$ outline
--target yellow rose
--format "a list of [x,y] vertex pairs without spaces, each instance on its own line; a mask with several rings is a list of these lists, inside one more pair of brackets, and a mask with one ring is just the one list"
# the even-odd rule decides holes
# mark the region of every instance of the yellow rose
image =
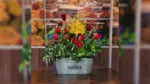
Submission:
[[37,29],[35,25],[36,25],[36,22],[34,20],[31,24],[31,32],[33,33],[37,32]]
[[41,9],[43,6],[43,1],[39,1],[38,3]]
[[85,32],[85,25],[80,22],[78,21],[80,20],[74,20],[71,24],[71,26],[70,33],[79,34],[84,34]]
[[8,0],[8,9],[9,13],[15,16],[20,16],[21,14],[21,7],[18,2],[17,2],[13,0]]
[[42,30],[44,29],[44,25],[43,21],[37,21],[37,27]]

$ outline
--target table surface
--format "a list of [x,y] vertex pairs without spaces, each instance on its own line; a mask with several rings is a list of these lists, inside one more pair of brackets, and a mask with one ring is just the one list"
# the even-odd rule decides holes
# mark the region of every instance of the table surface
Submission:
[[31,83],[32,84],[120,84],[119,82],[119,78],[118,73],[112,70],[101,68],[103,69],[96,69],[92,70],[92,73],[88,75],[60,75],[56,74],[55,70],[56,72],[56,70],[52,68],[41,68],[37,70],[33,70],[32,74]]

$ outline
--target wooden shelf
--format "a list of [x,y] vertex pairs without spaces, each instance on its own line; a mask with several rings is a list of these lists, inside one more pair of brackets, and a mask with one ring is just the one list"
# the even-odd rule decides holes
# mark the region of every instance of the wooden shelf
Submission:
[[0,45],[0,50],[18,50],[22,49],[22,45]]

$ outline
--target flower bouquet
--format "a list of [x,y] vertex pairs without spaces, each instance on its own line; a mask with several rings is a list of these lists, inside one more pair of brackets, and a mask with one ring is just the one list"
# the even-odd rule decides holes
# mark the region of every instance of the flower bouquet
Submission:
[[[33,19],[31,23],[32,28],[31,31],[32,35],[31,33],[31,45],[34,46],[44,46],[45,45],[44,41],[43,37],[44,38],[43,34],[44,36],[44,21],[41,20],[44,19],[45,13],[44,9],[42,8],[44,8],[43,5],[43,1],[38,1],[34,2],[34,0],[31,5],[32,5],[31,14],[31,18]],[[52,18],[55,16],[48,10],[46,10],[46,18]],[[40,19],[38,20],[33,20],[35,19]]]
[[18,32],[20,30],[19,25],[20,27],[20,20],[21,12],[21,8],[20,4],[16,1],[12,0],[6,0],[8,1],[2,0],[0,2],[0,45],[19,45],[23,42],[21,42],[21,38]]
[[45,43],[42,37],[45,37],[43,36],[44,32],[44,22],[42,21],[32,21],[31,26],[31,45],[34,46],[44,46],[45,44]]
[[[48,35],[46,35],[46,42],[48,43],[46,46],[45,51],[45,55],[43,58],[44,61],[48,59],[51,60],[55,60],[56,68],[58,74],[86,74],[90,73],[92,68],[93,62],[93,58],[97,53],[102,52],[103,49],[101,47],[109,42],[107,38],[103,38],[102,39],[101,34],[97,33],[95,27],[90,24],[86,24],[83,20],[82,22],[78,19],[80,18],[79,16],[75,16],[75,17],[71,19],[70,23],[67,22],[65,14],[62,15],[62,21],[64,22],[60,22],[57,28],[53,28],[49,33],[50,34],[52,34],[52,38],[50,39],[47,38]],[[67,24],[64,24],[65,23]]]

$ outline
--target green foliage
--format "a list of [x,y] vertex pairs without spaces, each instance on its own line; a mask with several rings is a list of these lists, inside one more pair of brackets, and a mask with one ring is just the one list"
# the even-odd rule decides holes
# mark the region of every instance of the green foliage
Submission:
[[28,38],[28,33],[27,28],[29,25],[29,23],[25,23],[27,24],[23,24],[22,27],[22,35],[21,33],[22,37],[23,42],[24,41],[22,50],[21,51],[21,55],[22,59],[21,63],[20,63],[18,68],[19,72],[23,71],[24,69],[28,67],[28,71],[31,71],[31,47],[30,43],[27,42]]
[[129,31],[128,27],[127,30],[120,36],[119,41],[119,56],[122,56],[124,53],[124,51],[122,47],[123,45],[127,45],[129,43],[133,43],[135,39],[135,34],[133,32],[129,32]]

